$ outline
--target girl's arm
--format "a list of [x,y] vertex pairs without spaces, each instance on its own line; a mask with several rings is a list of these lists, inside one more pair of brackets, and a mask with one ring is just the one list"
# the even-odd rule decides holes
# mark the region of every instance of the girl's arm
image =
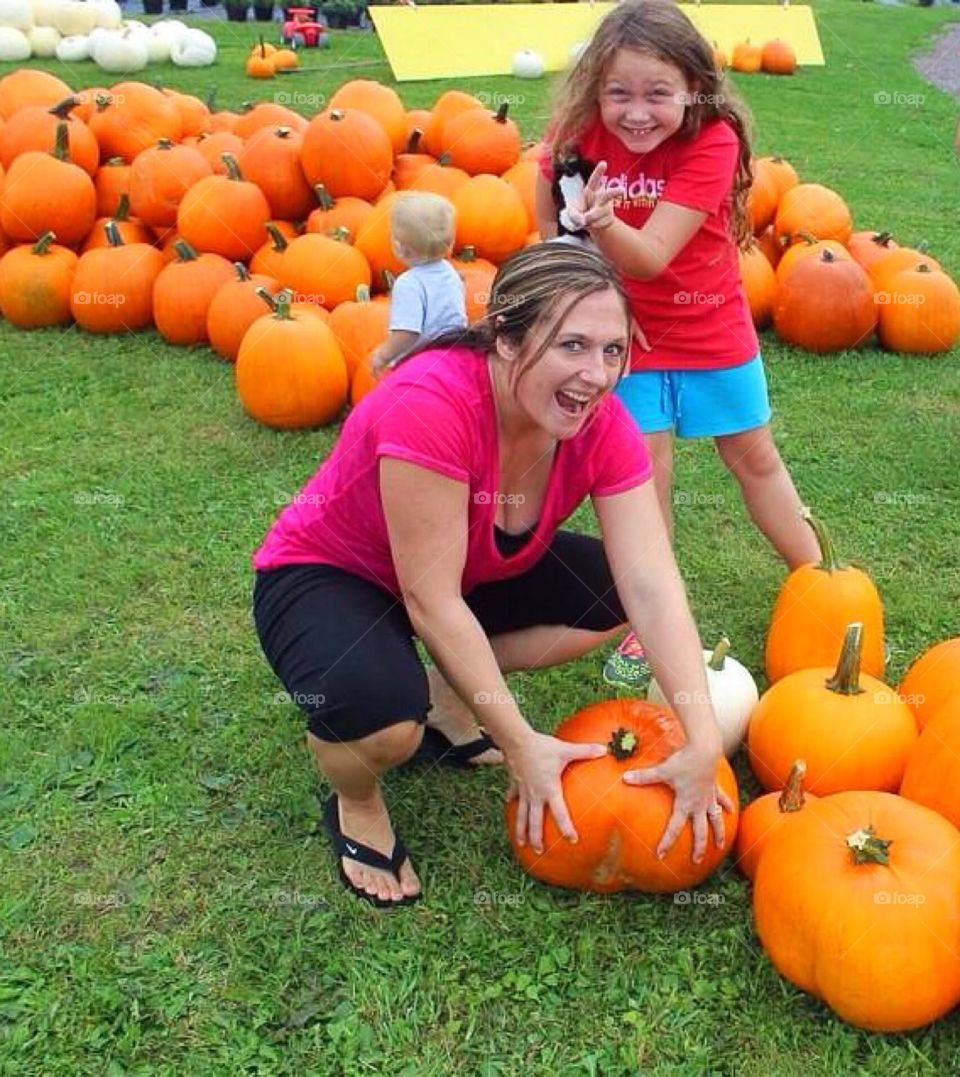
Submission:
[[640,281],[650,280],[660,275],[700,229],[708,217],[708,213],[667,202],[660,202],[641,229],[634,228],[615,217],[608,225],[589,229],[591,237],[603,254],[609,258],[624,275]]
[[542,240],[547,240],[553,238],[557,235],[556,208],[550,182],[538,170],[535,188],[535,210],[538,229]]
[[[675,841],[689,817],[693,819],[694,861],[701,859],[706,847],[709,808],[717,802],[731,810],[732,806],[716,785],[716,766],[722,755],[722,739],[714,715],[707,686],[701,645],[658,506],[652,481],[626,492],[594,500],[606,552],[620,598],[631,624],[643,645],[655,677],[680,718],[686,734],[686,745],[659,766],[629,773],[625,778],[630,784],[668,783],[675,789],[674,809],[658,848],[658,855],[663,855]],[[716,841],[723,841],[723,821],[721,815],[710,815]]]
[[486,634],[462,597],[462,577],[467,551],[468,485],[405,461],[383,457],[380,462],[380,491],[395,569],[410,622],[447,680],[484,726],[504,754],[520,795],[517,838],[541,852],[544,808],[549,807],[562,834],[574,841],[577,835],[563,799],[560,776],[567,763],[575,759],[596,757],[606,753],[604,745],[573,745],[536,732],[525,721],[507,687]]

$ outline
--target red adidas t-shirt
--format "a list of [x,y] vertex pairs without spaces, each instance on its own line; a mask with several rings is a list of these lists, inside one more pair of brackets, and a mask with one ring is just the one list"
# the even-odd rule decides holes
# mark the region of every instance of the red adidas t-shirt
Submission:
[[[592,163],[607,161],[605,185],[616,185],[626,192],[613,203],[616,217],[635,229],[643,228],[660,199],[709,214],[702,227],[659,276],[645,282],[624,278],[632,309],[652,348],[644,353],[635,343],[631,356],[631,369],[718,369],[738,365],[758,355],[759,346],[740,276],[736,245],[731,236],[732,190],[740,145],[734,128],[724,119],[707,120],[694,138],[671,137],[648,153],[637,155],[628,150],[618,138],[607,131],[598,117],[578,142],[579,155]],[[553,179],[548,136],[540,164],[543,176]]]

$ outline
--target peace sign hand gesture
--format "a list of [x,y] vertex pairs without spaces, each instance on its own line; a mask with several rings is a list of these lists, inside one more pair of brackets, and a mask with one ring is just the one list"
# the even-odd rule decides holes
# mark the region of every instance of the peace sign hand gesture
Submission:
[[613,208],[613,203],[620,193],[617,187],[605,187],[604,182],[607,166],[606,161],[600,161],[593,171],[580,196],[572,200],[567,206],[567,212],[571,221],[577,229],[585,229],[591,232],[601,231],[611,225],[615,219]]

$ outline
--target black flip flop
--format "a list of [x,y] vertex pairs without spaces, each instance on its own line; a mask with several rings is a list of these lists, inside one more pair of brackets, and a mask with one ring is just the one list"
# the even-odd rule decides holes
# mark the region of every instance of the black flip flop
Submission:
[[403,764],[404,767],[430,763],[450,766],[459,769],[477,769],[478,765],[471,762],[477,756],[490,749],[496,749],[497,745],[485,731],[480,736],[465,744],[455,745],[439,730],[430,726],[425,726],[422,741],[414,755]]
[[422,894],[407,896],[399,900],[381,899],[355,886],[347,875],[340,859],[345,857],[372,868],[391,872],[399,883],[400,879],[400,869],[407,859],[413,865],[404,843],[397,837],[392,855],[388,857],[374,849],[344,835],[339,821],[339,802],[337,794],[333,792],[324,805],[324,824],[334,849],[340,881],[354,895],[379,908],[390,908],[409,905],[419,900]]

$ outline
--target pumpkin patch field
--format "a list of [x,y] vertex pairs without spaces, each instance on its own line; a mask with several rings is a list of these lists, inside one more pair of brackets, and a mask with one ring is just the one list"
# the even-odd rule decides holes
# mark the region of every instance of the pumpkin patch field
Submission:
[[[366,359],[385,331],[392,260],[384,226],[394,193],[426,181],[457,205],[457,261],[476,317],[495,264],[529,240],[527,149],[544,133],[554,79],[489,78],[396,85],[374,34],[333,31],[329,50],[304,50],[288,73],[249,78],[267,59],[256,26],[191,19],[216,38],[217,63],[201,69],[156,62],[120,87],[93,64],[30,60],[68,90],[11,104],[12,64],[0,64],[0,227],[10,249],[0,259],[0,453],[3,535],[0,579],[0,1074],[766,1074],[955,1073],[960,1052],[960,687],[960,316],[956,101],[918,77],[911,62],[952,18],[948,9],[822,1],[815,10],[827,66],[729,75],[752,112],[757,181],[751,206],[757,243],[741,262],[771,384],[774,437],[827,544],[824,567],[786,571],[746,515],[740,493],[709,442],[679,442],[674,471],[675,546],[712,678],[734,677],[718,779],[740,805],[725,821],[724,846],[695,868],[681,860],[691,835],[662,863],[647,854],[667,809],[663,787],[622,788],[599,808],[595,791],[650,755],[648,731],[679,734],[656,686],[647,702],[622,697],[600,677],[604,652],[556,669],[510,675],[510,689],[530,722],[574,740],[609,736],[612,754],[570,775],[567,796],[594,836],[573,853],[528,863],[507,837],[504,772],[418,769],[388,775],[386,798],[425,884],[422,902],[385,915],[355,901],[338,885],[299,712],[268,670],[252,627],[250,552],[331,448],[346,408],[375,386]],[[338,164],[337,140],[363,150],[369,188]],[[377,94],[384,124],[354,119]],[[643,827],[622,826],[632,798],[643,807]],[[588,506],[568,526],[597,532]]]

